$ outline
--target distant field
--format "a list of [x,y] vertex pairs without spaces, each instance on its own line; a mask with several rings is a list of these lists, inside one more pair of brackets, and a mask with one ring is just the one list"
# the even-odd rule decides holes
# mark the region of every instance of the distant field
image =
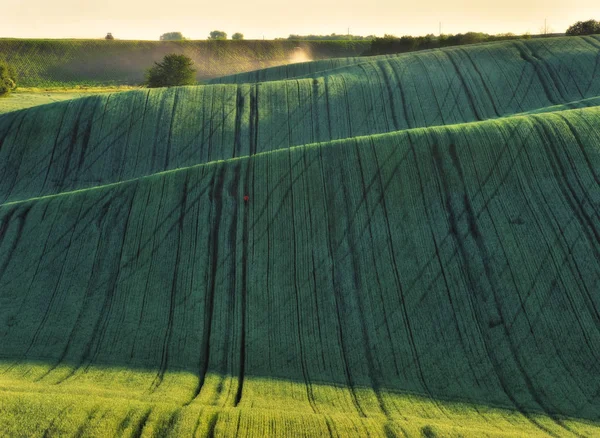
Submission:
[[358,56],[369,47],[369,41],[309,41],[305,42],[283,41],[182,41],[162,42],[156,41],[50,40],[0,39],[0,58],[9,61],[17,69],[20,87],[74,87],[79,85],[94,86],[137,85],[144,81],[144,71],[169,53],[181,53],[193,58],[197,69],[197,79],[201,81],[220,76],[294,62],[300,59],[319,59]]
[[327,69],[319,63],[253,73],[245,82],[101,94],[0,115],[0,436],[67,437],[372,437],[377,438],[600,437],[600,36],[505,42],[367,59]]
[[61,89],[53,88],[46,89],[34,88],[20,88],[8,95],[0,98],[0,114],[41,105],[84,97],[93,95],[120,92],[130,90],[134,87],[100,87],[96,88],[78,88]]

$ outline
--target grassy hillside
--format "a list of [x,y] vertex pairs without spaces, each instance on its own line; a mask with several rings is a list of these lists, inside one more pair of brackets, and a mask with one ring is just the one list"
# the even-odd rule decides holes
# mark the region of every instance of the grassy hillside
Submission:
[[146,90],[96,96],[7,114],[0,119],[0,175],[0,201],[20,199],[131,179],[165,170],[312,143],[421,127],[456,124],[501,117],[577,102],[593,104],[595,96],[600,96],[600,70],[597,66],[600,39],[575,37],[540,41],[502,43],[487,47],[456,48],[382,58],[325,73],[321,77],[278,82]]
[[389,55],[383,55],[375,57],[359,57],[335,58],[325,59],[318,61],[310,61],[276,66],[272,67],[216,77],[207,81],[210,84],[237,84],[252,83],[283,80],[313,75],[317,76],[326,71],[347,66],[354,66],[361,63],[367,62],[371,62],[375,59],[383,59],[389,57]]
[[100,94],[113,93],[132,90],[140,87],[118,86],[120,87],[65,88],[67,89],[57,88],[52,89],[28,88],[19,88],[11,93],[0,98],[0,114],[10,112],[41,105],[75,99]]
[[73,87],[79,85],[91,86],[136,85],[144,81],[144,71],[169,53],[179,53],[187,55],[195,61],[198,81],[210,78],[294,62],[300,47],[303,54],[312,59],[358,56],[369,47],[369,41],[315,41],[305,42],[283,41],[163,41],[47,40],[0,39],[0,58],[9,61],[17,69],[20,87]]
[[0,436],[427,436],[597,436],[600,432],[600,330],[600,219],[600,173],[599,40],[588,38],[562,39],[461,48],[384,58],[323,73],[319,77],[252,84],[213,85],[102,95],[0,115],[0,276]]
[[[298,63],[273,67],[218,77],[210,80],[209,83],[241,83],[275,81],[286,79],[323,76],[323,74],[338,74],[344,70],[357,71],[356,66],[364,63],[371,64],[375,60],[384,60],[388,58],[399,59],[407,58],[414,60],[416,54],[424,55],[426,61],[429,54],[439,54],[440,49],[433,49],[392,55],[382,55],[366,57],[357,57],[342,59],[327,59],[319,61]],[[578,42],[573,38],[558,37],[533,40],[513,40],[504,42],[469,44],[471,45],[455,47],[449,50],[454,51],[466,50],[473,55],[487,53],[488,59],[496,54],[501,55],[500,61],[514,61],[514,58],[505,58],[507,48],[522,47],[528,47],[534,56],[541,56],[545,59],[551,52],[556,56],[577,57],[577,53],[573,53],[571,47],[578,46],[573,50],[590,50],[585,44],[591,44],[593,48],[598,46],[598,35],[584,36]],[[521,50],[517,49],[521,58],[528,55],[521,55]],[[500,71],[507,66],[499,66]],[[446,52],[450,49],[445,49],[440,52]],[[562,59],[553,62],[566,61]],[[491,82],[496,83],[495,78]]]

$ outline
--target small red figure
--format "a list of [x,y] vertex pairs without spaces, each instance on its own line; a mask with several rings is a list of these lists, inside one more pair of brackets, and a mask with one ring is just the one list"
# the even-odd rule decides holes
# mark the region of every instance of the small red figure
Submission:
[[244,198],[243,197],[245,203],[247,203],[249,200],[249,196],[247,195],[245,195]]

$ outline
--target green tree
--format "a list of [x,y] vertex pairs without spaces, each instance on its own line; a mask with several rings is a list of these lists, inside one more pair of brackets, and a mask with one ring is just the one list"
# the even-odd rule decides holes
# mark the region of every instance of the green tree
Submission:
[[147,70],[146,75],[146,86],[150,88],[189,85],[196,85],[195,72],[196,71],[193,67],[193,60],[185,55],[177,54],[169,54],[164,57],[163,61],[159,63],[155,62],[154,66]]
[[16,72],[14,68],[10,65],[0,60],[0,96],[8,94],[16,88]]
[[215,30],[213,31],[211,31],[209,35],[209,40],[226,40],[227,38],[227,33],[223,31]]
[[233,34],[232,37],[233,40],[242,40],[244,39],[244,35],[241,33],[237,32]]
[[182,34],[181,32],[169,32],[161,35],[160,38],[161,41],[168,41],[185,40],[185,38]]
[[566,35],[571,36],[596,34],[600,33],[600,22],[592,19],[585,21],[580,21],[574,24],[567,29]]

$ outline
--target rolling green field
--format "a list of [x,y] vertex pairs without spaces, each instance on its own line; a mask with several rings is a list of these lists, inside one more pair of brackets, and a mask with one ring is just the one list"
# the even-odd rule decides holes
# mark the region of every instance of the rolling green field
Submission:
[[370,47],[370,41],[230,41],[145,41],[65,40],[0,39],[0,60],[8,61],[17,70],[19,87],[59,87],[139,85],[144,81],[144,71],[166,55],[172,53],[184,54],[194,60],[198,80],[202,81],[219,76],[227,75],[294,62],[304,58],[316,60],[359,56]]
[[92,95],[112,93],[132,90],[136,87],[101,87],[95,88],[81,87],[79,88],[71,88],[61,89],[51,88],[47,89],[33,88],[20,88],[0,98],[0,114],[41,105],[75,99]]
[[498,43],[359,60],[331,69],[303,65],[279,71],[273,80],[105,94],[0,114],[0,436],[95,436],[100,437],[234,436],[435,437],[599,436],[600,427],[600,105],[600,37],[577,37]]

